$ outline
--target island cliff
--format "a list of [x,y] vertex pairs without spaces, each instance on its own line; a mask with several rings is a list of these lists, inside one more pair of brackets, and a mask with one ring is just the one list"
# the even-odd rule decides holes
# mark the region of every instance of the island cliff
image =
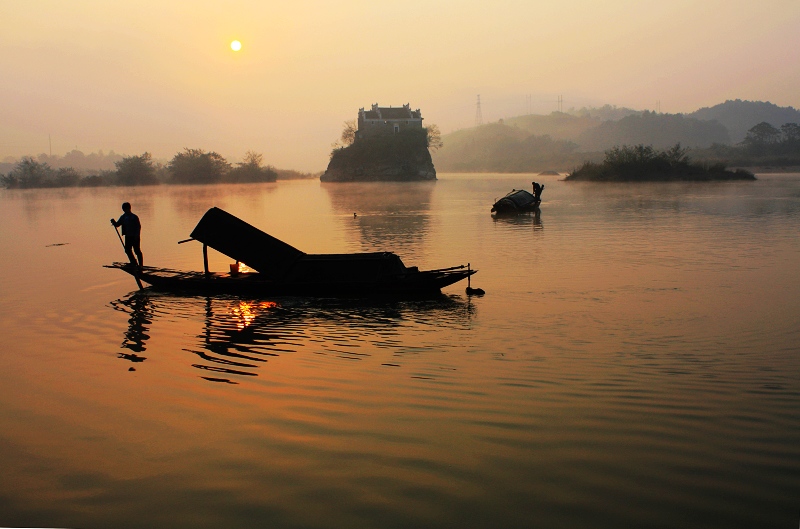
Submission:
[[376,103],[369,112],[360,108],[357,131],[352,125],[346,126],[341,138],[345,145],[334,149],[327,169],[320,179],[324,182],[382,181],[415,181],[436,180],[436,173],[429,150],[429,131],[422,126],[422,118],[419,110],[412,111],[408,104],[401,107],[379,107]]

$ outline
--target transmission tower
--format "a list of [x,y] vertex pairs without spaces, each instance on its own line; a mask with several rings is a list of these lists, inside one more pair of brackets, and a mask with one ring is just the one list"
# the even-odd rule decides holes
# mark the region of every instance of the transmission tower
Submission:
[[475,118],[475,122],[476,126],[479,126],[483,124],[481,108],[480,95],[477,95],[476,111]]

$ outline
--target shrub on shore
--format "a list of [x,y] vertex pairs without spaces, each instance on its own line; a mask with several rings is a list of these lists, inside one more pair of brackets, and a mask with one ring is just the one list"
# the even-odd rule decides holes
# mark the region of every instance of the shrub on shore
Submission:
[[616,147],[605,151],[605,159],[600,163],[586,162],[567,176],[564,180],[581,181],[627,182],[648,181],[700,181],[723,180],[755,180],[755,176],[748,171],[740,169],[733,171],[727,169],[723,163],[705,164],[692,162],[687,155],[687,150],[678,144],[667,150],[657,151],[653,147],[641,145]]

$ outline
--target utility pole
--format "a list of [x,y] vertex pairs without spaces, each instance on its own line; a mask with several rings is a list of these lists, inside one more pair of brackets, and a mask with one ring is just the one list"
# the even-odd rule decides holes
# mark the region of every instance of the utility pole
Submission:
[[52,159],[52,145],[51,136],[52,135],[48,134],[49,148],[49,155]]
[[483,124],[481,107],[480,96],[481,95],[477,95],[476,112],[475,118],[475,122],[476,126],[479,126]]

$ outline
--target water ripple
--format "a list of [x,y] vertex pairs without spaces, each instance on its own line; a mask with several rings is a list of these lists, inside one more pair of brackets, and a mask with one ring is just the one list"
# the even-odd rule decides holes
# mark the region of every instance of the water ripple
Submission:
[[[146,351],[152,327],[161,321],[186,325],[185,321],[202,327],[195,337],[195,347],[181,349],[200,359],[201,363],[191,363],[194,368],[237,376],[257,376],[259,367],[269,358],[304,351],[345,360],[359,360],[373,356],[377,350],[389,352],[397,358],[403,355],[429,352],[440,347],[409,343],[408,335],[404,341],[396,337],[410,333],[420,339],[447,328],[458,329],[466,326],[475,309],[459,297],[442,296],[431,300],[387,302],[371,302],[324,299],[285,298],[274,300],[247,299],[234,297],[216,297],[178,296],[142,291],[111,302],[112,309],[128,314],[128,326],[120,347],[138,352]],[[145,357],[132,357],[121,353],[120,357],[130,361],[144,361]],[[435,376],[415,374],[411,378],[431,379]],[[214,382],[231,380],[203,377]]]

